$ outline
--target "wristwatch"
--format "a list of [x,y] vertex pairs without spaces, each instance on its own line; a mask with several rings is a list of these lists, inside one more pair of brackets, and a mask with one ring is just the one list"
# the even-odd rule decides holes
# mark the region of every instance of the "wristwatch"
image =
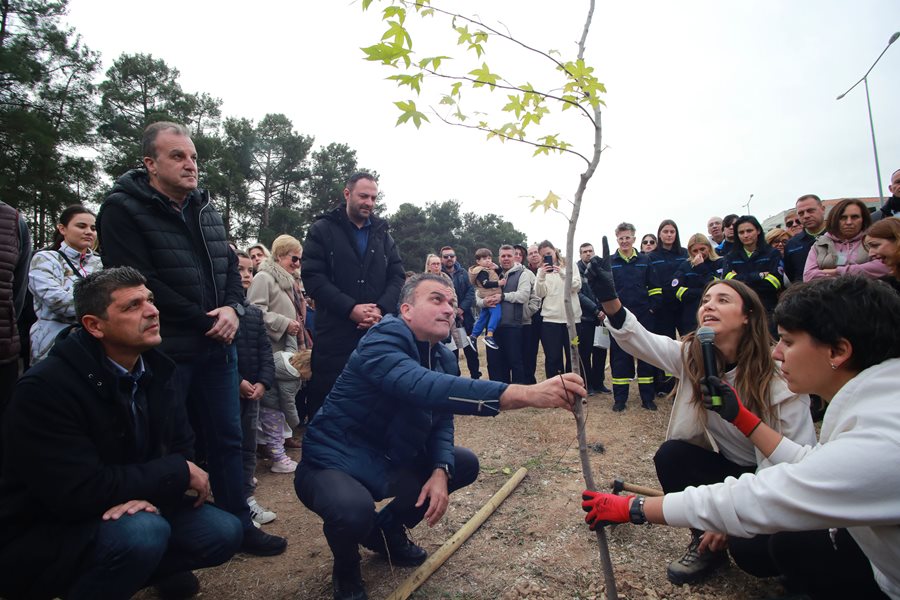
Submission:
[[238,317],[243,317],[245,314],[245,310],[243,305],[239,303],[232,303],[230,304],[226,305],[234,310]]
[[638,525],[646,523],[647,521],[644,511],[644,506],[645,498],[642,496],[636,496],[629,510],[629,518],[631,523]]
[[452,478],[450,470],[449,464],[445,463],[437,463],[434,467],[434,469],[439,469],[443,470],[446,474],[449,481]]

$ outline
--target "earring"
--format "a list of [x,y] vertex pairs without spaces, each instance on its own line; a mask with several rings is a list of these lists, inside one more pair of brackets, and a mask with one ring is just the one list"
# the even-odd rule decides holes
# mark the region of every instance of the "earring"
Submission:
[[832,370],[836,370],[837,368],[837,367],[834,363],[830,363],[830,366]]

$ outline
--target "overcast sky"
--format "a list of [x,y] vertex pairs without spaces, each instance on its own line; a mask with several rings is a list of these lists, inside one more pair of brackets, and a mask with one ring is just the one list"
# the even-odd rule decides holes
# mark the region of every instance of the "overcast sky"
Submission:
[[[878,196],[878,189],[863,84],[841,101],[834,100],[863,75],[900,26],[900,3],[895,0],[709,0],[597,2],[586,58],[608,90],[602,141],[609,146],[587,191],[575,242],[597,242],[623,219],[637,225],[639,235],[656,230],[660,219],[674,218],[683,238],[704,229],[708,216],[747,212],[744,206],[752,193],[750,212],[762,219],[792,205],[797,196],[812,192],[825,198]],[[92,49],[102,52],[105,70],[120,53],[150,53],[180,70],[183,89],[222,98],[224,115],[258,120],[267,113],[285,112],[299,132],[315,136],[317,145],[343,141],[358,151],[359,165],[379,171],[385,204],[390,212],[406,201],[418,205],[455,198],[466,211],[499,213],[526,233],[532,242],[546,238],[563,246],[567,224],[560,215],[529,212],[530,197],[544,197],[551,190],[566,200],[573,197],[584,165],[579,159],[559,156],[531,158],[532,150],[522,145],[485,140],[482,134],[433,122],[417,130],[411,126],[394,127],[398,113],[392,102],[412,97],[386,78],[391,71],[363,60],[359,48],[377,42],[384,28],[376,10],[363,13],[358,2],[262,0],[238,3],[204,0],[106,3],[93,0],[70,0],[69,20]],[[585,0],[453,0],[452,7],[507,30],[530,45],[574,59],[587,8]],[[885,194],[891,172],[900,167],[900,44],[891,47],[868,78]],[[547,61],[497,40],[488,43],[487,65],[515,83],[553,81]],[[474,68],[434,24],[416,40],[419,55],[442,54],[457,56],[461,71]],[[550,122],[551,130],[590,153],[588,128],[573,110]],[[496,100],[467,95],[469,110],[489,110],[506,95],[495,91]],[[417,101],[419,107],[438,106],[434,95],[445,86],[435,80]]]

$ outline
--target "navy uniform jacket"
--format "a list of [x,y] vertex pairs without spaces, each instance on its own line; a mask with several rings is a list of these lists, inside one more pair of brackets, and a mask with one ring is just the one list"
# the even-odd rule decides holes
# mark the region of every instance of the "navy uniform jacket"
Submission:
[[649,256],[640,254],[633,248],[632,255],[627,259],[621,255],[621,251],[617,250],[611,258],[611,266],[617,293],[622,304],[638,317],[641,323],[648,327],[647,319],[651,318],[653,305],[651,300],[655,296],[661,296],[662,292],[658,284],[655,272],[651,264]]
[[[782,277],[783,271],[781,251],[762,243],[752,254],[748,255],[742,246],[738,245],[730,254],[725,257],[723,267],[724,279],[736,279],[746,284],[756,292],[768,312],[772,311],[777,303],[778,295],[782,288]],[[762,272],[767,275],[761,276]]]

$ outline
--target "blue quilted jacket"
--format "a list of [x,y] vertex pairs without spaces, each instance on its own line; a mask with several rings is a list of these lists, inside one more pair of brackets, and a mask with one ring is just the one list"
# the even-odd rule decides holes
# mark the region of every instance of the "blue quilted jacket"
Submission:
[[402,319],[388,315],[366,333],[353,353],[321,408],[308,427],[303,443],[302,460],[316,468],[336,469],[346,472],[366,486],[376,500],[386,497],[389,471],[424,461],[434,464],[445,463],[454,469],[453,442],[454,434],[453,413],[492,416],[499,412],[499,398],[508,385],[498,382],[460,378],[456,359],[451,352],[439,344],[429,348],[429,344],[415,340],[411,330]]

